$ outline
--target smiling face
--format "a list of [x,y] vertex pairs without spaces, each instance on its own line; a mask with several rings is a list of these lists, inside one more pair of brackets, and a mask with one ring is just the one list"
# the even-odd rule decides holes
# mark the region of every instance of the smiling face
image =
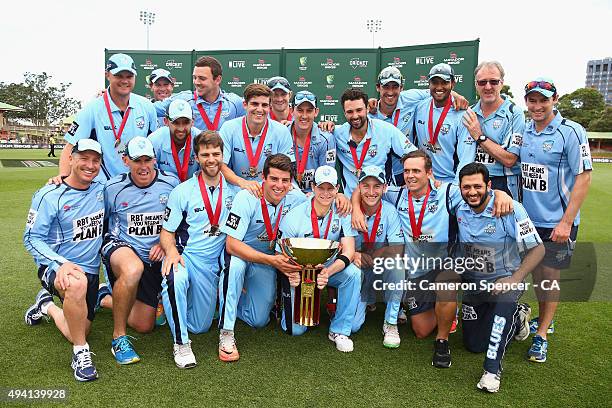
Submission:
[[270,98],[266,96],[252,96],[248,101],[243,102],[244,107],[246,111],[246,115],[248,124],[259,128],[264,125],[270,110]]
[[101,156],[97,152],[91,151],[85,151],[83,152],[71,154],[69,161],[71,169],[70,177],[73,187],[80,188],[87,188],[98,174],[100,170],[101,162]]
[[525,96],[526,105],[531,117],[538,127],[542,127],[548,124],[554,118],[554,107],[558,100],[558,95],[548,98],[538,92],[531,92]]
[[403,174],[406,186],[411,193],[418,195],[425,194],[427,187],[429,183],[429,179],[432,175],[432,170],[430,169],[426,170],[425,158],[419,157],[412,158],[408,158],[403,162],[404,172]]
[[[502,99],[500,93],[503,86],[503,81],[501,78],[501,74],[495,66],[483,66],[476,75],[476,90],[483,104],[494,104]],[[477,82],[487,80],[486,85],[479,85]],[[498,85],[493,85],[488,81],[499,81]]]
[[268,175],[264,178],[263,189],[264,196],[267,201],[273,204],[278,204],[289,191],[291,184],[291,174],[289,171],[285,171],[272,167],[270,167]]
[[338,191],[338,186],[335,186],[330,183],[325,182],[318,185],[313,186],[314,197],[318,204],[324,207],[329,207],[333,203],[336,198]]
[[450,96],[455,84],[454,81],[445,81],[441,78],[437,77],[434,77],[429,80],[429,87],[430,93],[437,107],[438,106],[443,106],[447,101]]
[[190,131],[193,122],[191,119],[183,118],[178,118],[172,122],[168,121],[168,127],[170,131],[171,136],[175,143],[182,145],[186,139]]
[[472,175],[467,175],[462,177],[460,184],[461,194],[466,203],[472,208],[477,208],[486,203],[489,196],[488,191],[490,187],[490,181],[488,184],[484,182],[484,178],[482,174],[474,174]]
[[199,145],[199,149],[196,156],[196,159],[199,164],[202,171],[207,177],[211,178],[215,178],[219,174],[221,166],[223,159],[223,155],[222,150],[220,146],[213,147],[212,145]]
[[272,109],[277,112],[283,112],[289,107],[289,103],[291,96],[291,94],[277,88],[272,91],[272,95],[271,99],[272,105]]
[[207,66],[203,67],[194,67],[192,77],[195,90],[198,95],[203,98],[209,100],[217,96],[220,90],[220,85],[222,77],[220,75],[215,78],[213,78],[212,72],[210,67]]
[[155,167],[156,159],[148,156],[142,156],[135,160],[130,159],[127,155],[123,155],[124,162],[128,167],[130,171],[130,175],[135,184],[140,187],[148,186],[152,182],[156,175]]
[[319,108],[314,108],[312,104],[305,102],[294,108],[294,126],[301,130],[305,131],[309,131],[314,123],[314,119],[318,116],[319,112]]
[[385,105],[389,110],[395,109],[396,108],[400,93],[402,90],[404,88],[397,83],[392,81],[382,85],[376,85],[376,88],[380,95],[380,103]]
[[359,190],[361,195],[361,199],[364,204],[370,208],[374,208],[378,206],[381,201],[383,194],[385,190],[385,184],[380,182],[377,178],[373,177],[368,177],[359,183]]
[[112,96],[124,97],[128,97],[132,91],[135,85],[135,75],[129,71],[121,71],[114,75],[109,72],[106,72],[106,77],[109,83],[110,91]]
[[366,106],[362,98],[354,100],[348,100],[344,102],[344,112],[346,120],[351,124],[351,128],[358,130],[362,128],[367,125],[367,113]]
[[160,101],[165,99],[171,96],[172,92],[173,92],[174,84],[166,78],[158,78],[157,81],[151,84],[151,87],[155,101]]

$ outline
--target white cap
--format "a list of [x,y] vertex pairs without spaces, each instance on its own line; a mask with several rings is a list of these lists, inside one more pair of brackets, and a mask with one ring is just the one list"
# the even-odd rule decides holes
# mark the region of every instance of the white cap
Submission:
[[168,107],[168,119],[172,122],[179,118],[186,118],[192,121],[193,117],[193,112],[191,106],[187,101],[181,99],[177,99],[172,101]]
[[330,166],[324,165],[325,166],[318,167],[315,173],[314,177],[315,185],[320,185],[324,183],[329,183],[335,186],[338,184],[338,179],[336,169]]
[[155,158],[154,149],[152,143],[147,137],[138,136],[133,138],[128,142],[125,154],[132,160],[136,160],[143,156],[147,156],[151,158]]
[[78,153],[86,151],[93,151],[101,155],[102,155],[102,149],[100,144],[98,141],[91,139],[87,138],[85,139],[81,139],[76,142],[72,149],[72,153]]

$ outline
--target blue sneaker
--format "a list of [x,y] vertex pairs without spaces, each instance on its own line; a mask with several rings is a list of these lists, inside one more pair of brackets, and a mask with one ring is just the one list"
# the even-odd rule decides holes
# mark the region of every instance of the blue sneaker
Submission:
[[43,288],[38,293],[35,300],[35,303],[26,310],[24,318],[26,324],[32,326],[41,323],[43,318],[47,318],[46,314],[42,313],[41,306],[48,302],[53,302],[53,297],[47,290]]
[[546,362],[547,356],[547,352],[548,342],[538,335],[535,335],[533,339],[532,345],[528,351],[528,357],[529,361],[532,361],[542,363]]
[[117,338],[112,341],[112,346],[111,351],[115,358],[118,363],[124,365],[129,364],[136,363],[140,361],[140,357],[135,351],[129,339],[131,336],[124,335]]
[[[529,324],[530,334],[534,334],[536,333],[539,326],[538,319],[538,317],[535,318],[529,321]],[[547,331],[547,334],[551,334],[555,332],[555,325],[554,320],[552,320]]]
[[71,366],[74,370],[74,376],[77,381],[85,382],[94,380],[98,378],[98,374],[96,369],[91,359],[91,355],[94,354],[88,350],[82,350],[77,353],[73,355]]
[[99,287],[95,306],[94,311],[96,314],[101,308],[101,303],[104,297],[111,294],[110,288],[108,287],[108,283],[101,286]]

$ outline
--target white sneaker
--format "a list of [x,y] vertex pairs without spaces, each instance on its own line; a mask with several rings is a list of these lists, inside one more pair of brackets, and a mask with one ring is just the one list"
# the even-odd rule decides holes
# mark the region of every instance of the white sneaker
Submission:
[[191,340],[186,344],[174,344],[173,352],[176,365],[180,368],[191,368],[196,366],[196,360],[191,348]]
[[478,389],[486,391],[492,393],[498,392],[500,387],[500,376],[496,374],[490,373],[485,371],[480,380],[477,384]]
[[401,341],[397,325],[391,324],[385,321],[383,325],[383,329],[382,331],[384,336],[383,343],[384,347],[389,348],[398,348]]
[[518,309],[520,326],[514,338],[518,341],[522,341],[528,338],[530,333],[530,328],[529,323],[531,315],[531,309],[529,305],[525,303],[518,304]]
[[344,352],[352,352],[354,348],[352,340],[348,337],[344,335],[331,332],[329,332],[328,337],[329,340],[333,341],[336,345],[337,350]]

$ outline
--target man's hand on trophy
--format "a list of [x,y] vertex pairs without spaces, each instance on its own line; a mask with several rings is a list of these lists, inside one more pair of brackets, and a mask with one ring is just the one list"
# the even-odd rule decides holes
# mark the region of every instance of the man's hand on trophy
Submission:
[[317,287],[318,289],[322,289],[327,285],[329,276],[328,273],[328,268],[323,268],[317,275]]
[[270,260],[271,260],[270,264],[275,268],[283,273],[288,276],[291,273],[297,273],[301,271],[302,267],[298,265],[289,257],[283,254],[277,254],[272,256]]

